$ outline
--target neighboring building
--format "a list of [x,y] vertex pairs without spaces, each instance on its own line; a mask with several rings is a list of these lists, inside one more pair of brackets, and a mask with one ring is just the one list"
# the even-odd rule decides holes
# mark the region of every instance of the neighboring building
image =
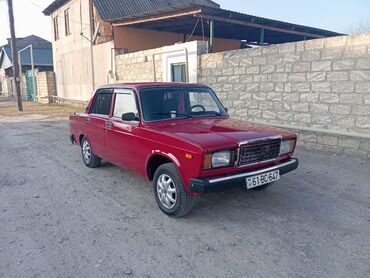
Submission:
[[[33,48],[34,68],[36,72],[40,72],[53,71],[53,65],[52,44],[48,41],[34,35],[31,35],[24,38],[17,38],[16,45],[17,43],[17,52],[31,45]],[[0,47],[0,93],[3,95],[15,96],[13,73],[13,64],[10,39],[8,39],[8,43]],[[22,67],[21,69],[23,77],[22,79],[23,83],[32,82],[26,75],[31,76],[30,69],[31,71],[31,59],[30,50],[28,49],[21,52],[21,63]],[[23,95],[27,95],[27,88],[27,84],[22,84],[23,91]],[[31,91],[32,86],[29,86]]]
[[[323,37],[338,36],[338,33],[320,29],[297,25],[221,9],[217,3],[209,0],[135,0],[55,0],[42,12],[52,17],[54,68],[56,73],[58,97],[75,100],[88,100],[93,90],[97,85],[117,82],[117,75],[115,71],[117,54],[130,53],[158,48],[191,41],[206,41],[208,46],[206,51],[217,52],[257,46],[261,45],[283,43]],[[170,73],[163,73],[165,81],[196,81],[197,76],[186,78],[183,56],[166,58],[166,62],[171,64],[163,68]],[[195,59],[191,58],[192,53],[188,53],[190,60],[198,61],[195,53]],[[171,52],[173,48],[165,48],[166,53]]]

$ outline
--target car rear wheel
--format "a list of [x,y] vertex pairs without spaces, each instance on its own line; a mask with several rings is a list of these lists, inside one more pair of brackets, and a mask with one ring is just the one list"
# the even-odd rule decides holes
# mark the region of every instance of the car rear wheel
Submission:
[[184,186],[183,181],[176,167],[173,163],[168,163],[160,166],[156,171],[154,177],[153,185],[155,198],[158,205],[161,210],[166,214],[172,217],[182,217],[188,214],[191,210],[193,206],[193,197],[189,195]]
[[101,163],[101,158],[100,158],[94,154],[91,148],[91,146],[89,142],[86,137],[83,137],[81,141],[81,146],[82,158],[84,163],[87,167],[94,168],[99,167]]

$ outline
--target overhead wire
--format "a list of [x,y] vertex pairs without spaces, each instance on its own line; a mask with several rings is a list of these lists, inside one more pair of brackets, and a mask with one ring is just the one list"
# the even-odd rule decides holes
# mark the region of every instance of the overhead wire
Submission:
[[[90,24],[81,22],[76,20],[74,20],[70,18],[69,17],[69,21],[73,23],[79,24],[87,26],[90,26]],[[42,10],[45,8],[42,7],[38,4],[31,0],[27,0],[29,3]]]

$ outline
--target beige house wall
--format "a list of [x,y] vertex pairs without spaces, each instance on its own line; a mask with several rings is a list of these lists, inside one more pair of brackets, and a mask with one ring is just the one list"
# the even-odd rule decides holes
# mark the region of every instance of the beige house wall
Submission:
[[0,69],[0,81],[1,85],[0,94],[4,96],[8,96],[9,94],[9,87],[8,83],[9,81],[7,77],[6,79],[5,71],[4,69]]
[[[90,0],[72,0],[51,15],[51,26],[53,37],[53,47],[54,69],[56,76],[56,80],[58,96],[61,97],[79,100],[87,100],[90,96],[93,90],[94,84],[94,76],[92,68],[92,60],[93,53],[90,41],[84,37],[91,38],[90,17]],[[70,26],[71,34],[66,36],[65,32],[64,11],[69,7]],[[59,35],[60,39],[55,41],[54,39],[53,20],[58,15]]]

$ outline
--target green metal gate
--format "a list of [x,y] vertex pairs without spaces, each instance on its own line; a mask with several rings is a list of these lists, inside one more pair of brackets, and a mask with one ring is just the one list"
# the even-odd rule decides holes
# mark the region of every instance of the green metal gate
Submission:
[[[30,70],[31,71],[27,71],[26,78],[27,96],[27,100],[30,101],[35,101],[35,93],[37,92],[34,92],[33,80],[32,71]],[[35,84],[35,87],[37,91],[36,85],[38,84]]]

